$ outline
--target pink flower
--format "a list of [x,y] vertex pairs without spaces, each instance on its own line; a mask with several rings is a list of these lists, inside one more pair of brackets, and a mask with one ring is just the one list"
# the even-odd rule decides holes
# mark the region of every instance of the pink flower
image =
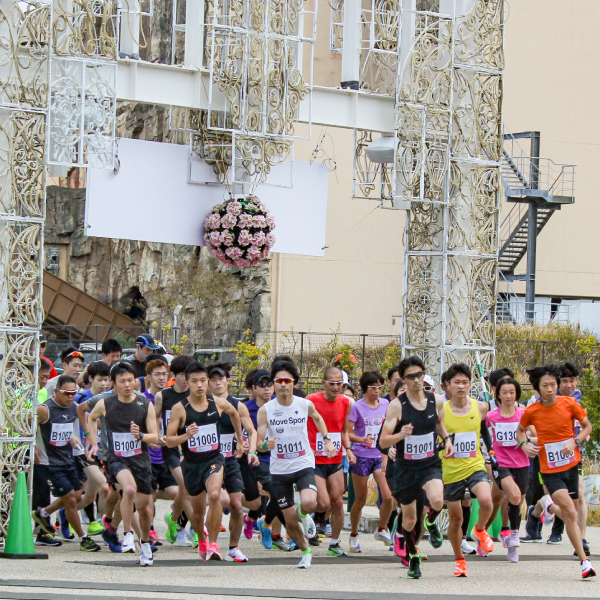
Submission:
[[237,217],[232,214],[228,212],[228,213],[221,218],[221,226],[225,228],[230,229],[236,226],[237,222]]
[[266,240],[266,236],[264,232],[260,231],[258,233],[254,234],[253,239],[253,243],[257,246],[262,246],[265,244]]
[[259,259],[262,260],[266,259],[268,257],[269,253],[269,248],[265,248],[261,253]]
[[239,267],[247,267],[251,266],[250,261],[245,259],[239,259],[241,260],[237,260],[235,264]]
[[253,223],[253,216],[246,213],[242,213],[238,218],[238,224],[240,228],[245,228],[252,227]]
[[275,234],[269,233],[266,237],[266,243],[268,248],[270,249],[274,244],[276,239],[274,235]]
[[210,234],[209,233],[205,233],[203,237],[204,241],[207,246],[211,245],[210,236]]
[[236,247],[231,247],[233,248],[228,248],[225,252],[226,255],[235,260],[241,258],[243,254],[241,250],[240,249]]
[[253,237],[249,233],[247,229],[242,229],[238,237],[238,243],[242,246],[247,246],[252,243]]
[[211,213],[205,220],[205,227],[208,229],[216,229],[220,227],[220,215],[215,213]]
[[221,234],[220,235],[220,243],[226,246],[230,246],[232,245],[234,240],[233,235],[228,231],[226,231]]
[[273,217],[269,215],[266,220],[267,222],[267,224],[270,230],[273,230],[275,227],[275,221]]
[[253,226],[257,228],[264,228],[266,225],[266,221],[264,216],[260,215],[255,215],[253,218]]
[[214,231],[209,234],[210,243],[215,246],[219,246],[221,243],[222,239],[222,235],[220,232]]
[[247,251],[247,255],[249,259],[253,259],[257,258],[260,254],[260,250],[257,246],[253,245],[249,247]]
[[228,203],[227,208],[227,213],[232,214],[230,215],[239,216],[242,211],[242,206],[240,202],[236,201],[232,201]]

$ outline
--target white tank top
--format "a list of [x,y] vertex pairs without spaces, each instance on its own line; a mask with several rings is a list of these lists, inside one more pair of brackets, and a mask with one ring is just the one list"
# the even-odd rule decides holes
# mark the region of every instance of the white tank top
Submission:
[[314,468],[315,464],[314,455],[310,446],[307,427],[308,411],[309,404],[307,400],[294,396],[291,406],[284,406],[275,399],[265,404],[268,424],[267,429],[267,435],[269,439],[276,438],[275,448],[271,450],[270,467],[271,474],[283,475],[296,473],[306,468]]

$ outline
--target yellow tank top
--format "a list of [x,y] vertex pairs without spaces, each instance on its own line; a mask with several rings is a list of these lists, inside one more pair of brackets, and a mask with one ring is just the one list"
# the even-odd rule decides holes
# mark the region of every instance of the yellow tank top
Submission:
[[[480,438],[481,420],[477,400],[470,398],[471,404],[471,411],[466,416],[457,416],[452,412],[449,401],[444,406],[444,423],[449,434],[454,434],[454,457],[449,459],[443,458],[442,462],[443,466],[443,480],[445,484],[461,481],[467,478],[477,471],[485,471],[485,465],[480,446]],[[444,451],[440,454],[443,457]]]

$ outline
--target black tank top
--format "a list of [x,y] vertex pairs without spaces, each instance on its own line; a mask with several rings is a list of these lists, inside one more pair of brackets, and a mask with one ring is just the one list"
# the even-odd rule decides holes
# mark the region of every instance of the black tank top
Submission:
[[174,387],[169,387],[162,390],[162,401],[161,418],[165,435],[166,433],[168,424],[172,408],[179,402],[185,403],[186,398],[189,396],[189,390],[182,392],[176,392]]
[[74,403],[67,407],[63,407],[56,403],[54,398],[50,398],[45,405],[48,409],[49,415],[48,421],[39,426],[43,442],[50,466],[67,466],[72,464],[72,448],[70,441],[74,433],[77,437],[79,433],[76,423],[77,419],[76,403]]
[[136,397],[132,402],[126,403],[119,400],[117,394],[111,394],[104,399],[106,414],[106,427],[109,440],[108,449],[108,455],[119,460],[136,463],[142,466],[150,465],[150,460],[147,445],[134,438],[130,432],[132,422],[139,426],[141,432],[147,433],[146,421],[151,401],[143,395],[136,393]]
[[181,443],[182,450],[185,460],[194,463],[203,463],[212,461],[220,455],[220,434],[221,422],[219,412],[213,399],[209,397],[207,410],[200,412],[196,411],[191,405],[187,399],[182,402],[186,413],[185,427],[178,429],[178,435],[182,435],[186,433],[186,427],[194,423],[198,425],[199,429],[198,433],[192,438]]
[[[225,458],[229,458],[235,460],[235,456],[234,455],[237,443],[235,437],[235,429],[230,417],[227,413],[223,412],[221,416],[220,434],[221,452]],[[227,399],[234,407],[238,411],[239,400],[230,395],[229,395]]]
[[397,453],[396,458],[396,471],[405,470],[418,470],[442,463],[436,450],[437,437],[436,430],[438,415],[434,393],[425,392],[427,400],[426,408],[422,410],[414,409],[405,392],[398,397],[402,407],[402,416],[395,428],[394,433],[399,433],[403,426],[409,424],[413,425],[413,431],[411,435],[396,444]]

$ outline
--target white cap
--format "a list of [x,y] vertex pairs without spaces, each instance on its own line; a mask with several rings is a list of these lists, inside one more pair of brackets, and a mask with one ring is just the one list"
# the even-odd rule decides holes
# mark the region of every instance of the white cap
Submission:
[[434,390],[436,389],[436,385],[434,380],[430,375],[426,374],[423,380],[425,384],[431,386]]
[[342,369],[343,384],[345,384],[345,385],[349,384],[349,379],[348,374],[344,371]]

